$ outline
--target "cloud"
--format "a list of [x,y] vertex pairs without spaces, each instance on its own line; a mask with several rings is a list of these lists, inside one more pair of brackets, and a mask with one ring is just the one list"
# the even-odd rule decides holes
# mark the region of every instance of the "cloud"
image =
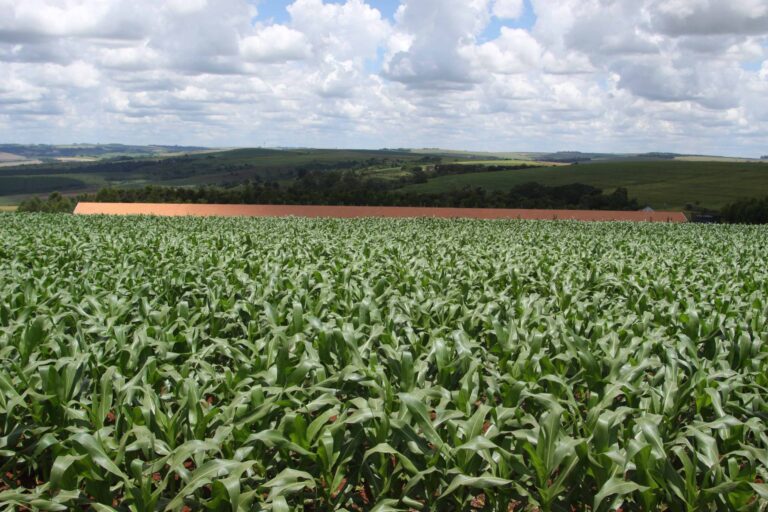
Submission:
[[[142,143],[162,142],[217,145],[434,146],[486,149],[521,149],[648,150],[667,149],[764,153],[760,145],[768,136],[768,6],[764,0],[406,0],[402,0],[394,17],[385,16],[370,0],[268,0],[285,8],[284,16],[258,14],[267,0],[0,0],[0,139],[26,141],[119,140]],[[534,25],[525,14],[528,4],[533,10]]]
[[481,45],[472,47],[467,51],[471,53],[473,59],[485,73],[489,71],[504,74],[511,74],[527,72],[539,68],[542,62],[542,49],[539,43],[531,35],[528,31],[520,29],[513,29],[502,27],[500,36],[496,39]]
[[45,97],[45,88],[27,82],[17,77],[12,66],[5,65],[0,68],[6,78],[5,80],[0,81],[0,104],[4,105],[19,104],[28,104],[42,101]]
[[52,87],[84,89],[97,88],[101,83],[101,72],[93,65],[82,61],[78,61],[66,66],[54,64],[49,64],[36,68],[32,75],[35,79],[35,83],[42,84]]
[[296,0],[286,8],[291,18],[291,27],[303,33],[321,57],[329,55],[338,60],[356,59],[361,60],[375,58],[380,46],[390,34],[390,24],[382,18],[381,13],[361,0],[348,0],[342,4],[325,3],[321,0]]
[[524,0],[495,0],[493,6],[493,13],[496,17],[504,19],[516,19],[522,16],[525,10]]
[[101,48],[97,50],[95,58],[99,65],[104,68],[109,69],[125,71],[138,71],[154,69],[161,64],[161,57],[159,53],[151,48],[145,46],[135,45],[137,46],[110,48]]
[[655,0],[649,7],[651,22],[654,28],[660,32],[671,36],[692,35],[706,36],[728,34],[750,35],[765,34],[768,30],[768,3],[762,0]]
[[22,2],[11,0],[0,0],[0,11],[3,15],[0,19],[0,41],[22,43],[58,37],[91,37],[130,40],[140,39],[151,25],[151,14],[155,9],[142,9],[142,1],[130,2],[122,2],[98,0],[26,0]]
[[282,25],[272,25],[261,30],[255,35],[242,39],[240,45],[242,55],[248,62],[285,62],[293,60],[301,60],[309,57],[311,53],[311,47],[303,33]]
[[464,89],[479,81],[480,77],[474,75],[470,58],[471,52],[464,51],[471,46],[488,21],[489,14],[487,2],[479,0],[406,0],[399,9],[397,15],[397,30],[407,35],[410,40],[409,48],[394,53],[385,65],[385,77],[403,83],[415,88]]
[[[694,102],[707,109],[727,110],[739,106],[742,86],[749,77],[741,68],[741,61],[759,59],[765,53],[759,36],[752,35],[753,29],[768,8],[749,0],[737,0],[728,3],[705,0],[684,0],[623,2],[616,0],[556,0],[545,7],[542,0],[534,0],[537,12],[544,12],[539,35],[553,53],[575,52],[586,57],[597,72],[611,73],[618,77],[615,85],[638,97],[663,103],[678,102]],[[702,29],[710,20],[722,18],[723,23],[719,30]],[[768,34],[767,26],[761,38]]]
[[208,0],[167,0],[165,7],[166,9],[175,14],[189,14],[201,11],[208,6]]
[[195,2],[195,9],[178,10],[169,8],[170,4],[161,9],[159,16],[162,21],[147,39],[147,46],[163,56],[167,66],[190,74],[200,73],[231,74],[242,72],[243,64],[240,53],[241,35],[254,31],[251,21],[256,12],[253,6],[242,0],[216,0],[216,2]]

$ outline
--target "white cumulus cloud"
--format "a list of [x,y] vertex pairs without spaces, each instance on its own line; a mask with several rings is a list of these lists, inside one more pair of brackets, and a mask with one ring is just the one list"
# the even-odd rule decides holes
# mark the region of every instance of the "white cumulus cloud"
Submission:
[[260,62],[283,62],[308,58],[311,53],[311,47],[303,33],[282,25],[273,25],[264,28],[254,35],[244,38],[241,42],[241,53],[246,60]]
[[[369,0],[0,0],[0,140],[24,142],[121,141],[140,143],[182,143],[226,146],[255,144],[375,147],[428,146],[487,149],[638,151],[662,150],[764,154],[768,129],[768,3],[763,0],[401,0],[394,16],[385,14]],[[259,10],[284,7],[282,16],[259,14]],[[536,17],[525,15],[529,5]]]

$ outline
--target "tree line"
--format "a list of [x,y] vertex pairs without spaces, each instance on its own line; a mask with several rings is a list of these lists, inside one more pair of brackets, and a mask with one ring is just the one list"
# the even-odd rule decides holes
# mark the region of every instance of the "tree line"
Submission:
[[721,220],[728,223],[749,224],[768,224],[768,196],[761,199],[756,198],[737,201],[724,207],[721,212]]
[[629,197],[628,190],[621,188],[608,194],[592,186],[577,183],[559,186],[548,186],[533,182],[515,186],[505,191],[490,191],[478,187],[431,193],[413,193],[398,189],[400,185],[369,179],[355,172],[313,172],[305,174],[290,185],[282,186],[276,183],[252,181],[231,187],[165,187],[152,185],[139,188],[104,188],[93,194],[82,194],[74,198],[55,193],[46,200],[32,198],[23,202],[18,211],[72,211],[78,201],[107,202],[141,202],[219,204],[294,204],[315,205],[398,206],[492,208],[622,210],[636,210],[641,207],[636,200]]

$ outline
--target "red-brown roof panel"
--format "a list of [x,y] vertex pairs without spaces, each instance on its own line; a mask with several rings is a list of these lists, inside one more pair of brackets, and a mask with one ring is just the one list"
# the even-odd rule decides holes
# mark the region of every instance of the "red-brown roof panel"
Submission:
[[612,211],[582,210],[533,210],[511,209],[444,208],[402,207],[323,206],[275,205],[231,205],[135,203],[89,203],[83,202],[76,205],[75,214],[86,215],[145,215],[171,217],[182,216],[209,217],[286,217],[329,218],[367,218],[372,217],[395,218],[430,218],[507,219],[601,221],[656,222],[684,223],[688,220],[682,212]]

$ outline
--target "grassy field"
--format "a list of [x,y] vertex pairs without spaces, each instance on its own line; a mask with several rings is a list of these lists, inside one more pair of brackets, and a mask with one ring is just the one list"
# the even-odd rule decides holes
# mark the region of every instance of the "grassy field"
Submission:
[[467,187],[481,187],[490,190],[504,190],[518,184],[535,181],[547,185],[564,185],[578,182],[598,187],[608,191],[621,187],[628,188],[631,196],[656,209],[683,209],[686,205],[699,203],[708,208],[717,209],[730,202],[745,197],[763,196],[768,193],[768,164],[754,163],[654,161],[649,162],[593,163],[572,166],[453,175],[433,179],[424,184],[407,186],[404,190],[411,192],[440,192]]
[[411,173],[407,170],[403,170],[403,166],[396,166],[398,167],[372,168],[363,171],[363,175],[368,178],[373,178],[386,181],[394,181],[411,176]]
[[[409,168],[417,166],[414,164],[406,166],[387,167],[372,167],[362,171],[366,177],[387,181],[394,181],[412,176]],[[528,160],[463,160],[443,157],[443,162],[453,164],[471,166],[519,166],[523,165],[534,166],[545,166],[552,165],[547,163]],[[422,169],[429,166],[423,165]],[[467,171],[471,173],[476,171]]]
[[693,162],[720,162],[743,163],[761,163],[768,164],[768,161],[763,161],[755,159],[750,159],[731,157],[703,156],[681,156],[675,158],[675,160]]
[[12,212],[16,211],[17,207],[16,206],[6,205],[0,205],[0,212]]
[[503,221],[112,218],[7,214],[0,217],[0,443],[0,507],[4,510],[89,510],[121,512],[152,510],[468,511],[765,510],[768,502],[768,231],[763,227]]

